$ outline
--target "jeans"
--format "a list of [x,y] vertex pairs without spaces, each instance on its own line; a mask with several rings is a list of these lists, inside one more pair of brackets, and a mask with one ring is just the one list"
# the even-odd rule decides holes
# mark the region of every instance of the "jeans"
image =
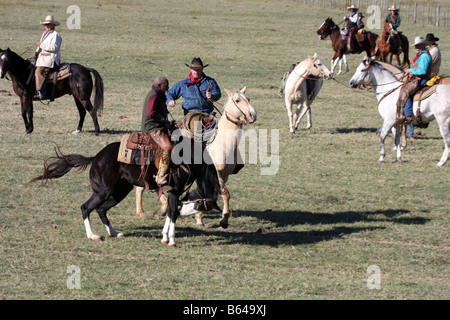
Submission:
[[[413,96],[415,95],[413,95],[409,97],[406,102],[403,111],[404,109],[404,115],[407,116],[412,116],[413,114]],[[428,80],[430,80],[429,78],[425,78],[420,80],[417,88],[415,92],[416,92],[423,88]]]

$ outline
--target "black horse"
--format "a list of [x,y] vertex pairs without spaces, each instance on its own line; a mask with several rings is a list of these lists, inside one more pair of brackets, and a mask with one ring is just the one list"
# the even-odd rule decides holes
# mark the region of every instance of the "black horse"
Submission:
[[[87,68],[79,64],[73,63],[70,65],[71,75],[63,80],[59,80],[56,84],[46,83],[47,87],[47,93],[53,90],[52,86],[55,86],[54,91],[54,98],[58,98],[67,94],[73,95],[80,117],[78,126],[74,133],[81,132],[87,110],[93,119],[96,136],[100,131],[97,117],[100,115],[103,109],[103,92],[104,90],[102,78],[97,71],[91,68]],[[31,133],[34,129],[33,124],[33,98],[35,94],[35,82],[34,77],[35,67],[29,60],[25,60],[8,48],[7,50],[0,49],[0,78],[4,78],[7,72],[13,83],[13,88],[16,94],[20,97],[21,103],[21,111],[27,133]],[[91,95],[94,85],[90,73],[94,74],[95,82],[95,89],[94,106],[90,100]]]
[[[123,234],[113,229],[106,215],[108,210],[122,201],[135,186],[145,186],[142,179],[140,166],[122,163],[117,161],[120,143],[116,142],[108,145],[104,148],[94,157],[87,157],[77,154],[64,155],[56,146],[56,157],[48,158],[44,165],[44,174],[31,180],[30,182],[41,180],[46,181],[63,176],[73,168],[83,171],[91,164],[89,176],[93,193],[89,199],[81,205],[82,216],[84,221],[87,237],[94,240],[102,239],[91,231],[89,219],[90,213],[95,209],[98,213],[110,236],[121,237]],[[196,201],[187,201],[194,203],[196,211],[208,211],[218,207],[216,202],[220,189],[217,172],[211,160],[194,161],[194,152],[186,152],[191,155],[189,159],[183,159],[181,163],[177,165],[172,163],[170,171],[167,219],[172,227],[170,231],[174,238],[168,243],[164,237],[162,242],[171,246],[175,246],[174,233],[175,223],[179,213],[180,197],[192,183],[196,181],[197,189],[186,195],[186,199]],[[159,186],[155,183],[154,176],[157,172],[155,165],[151,164],[145,174],[145,178],[149,184],[150,190],[157,190]],[[192,139],[188,139],[191,144],[192,150],[199,150]],[[200,197],[201,201],[197,201]]]

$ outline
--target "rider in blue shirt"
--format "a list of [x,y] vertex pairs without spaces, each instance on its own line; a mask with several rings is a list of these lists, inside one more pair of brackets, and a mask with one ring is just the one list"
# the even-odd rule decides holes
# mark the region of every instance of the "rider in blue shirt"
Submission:
[[[431,66],[431,57],[426,47],[429,42],[422,37],[416,37],[414,45],[417,53],[413,61],[413,68],[404,70],[408,75],[408,83],[401,89],[398,102],[397,103],[398,107],[404,106],[404,114],[405,116],[404,123],[411,123],[413,112],[413,96],[418,90],[422,89],[430,78]],[[405,104],[405,98],[407,99]]]
[[199,58],[194,58],[190,65],[186,64],[190,70],[189,77],[176,83],[173,87],[168,90],[166,102],[168,106],[172,107],[176,104],[176,100],[183,96],[182,107],[185,115],[190,112],[204,112],[209,114],[214,110],[214,106],[210,100],[218,101],[221,97],[221,91],[216,81],[212,78],[203,73],[203,69],[208,66],[208,64],[204,66],[202,60]]

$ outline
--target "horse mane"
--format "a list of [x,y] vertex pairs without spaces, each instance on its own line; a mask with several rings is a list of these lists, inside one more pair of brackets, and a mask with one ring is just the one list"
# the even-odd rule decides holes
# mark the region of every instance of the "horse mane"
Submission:
[[374,61],[373,63],[378,66],[386,70],[396,79],[403,82],[403,79],[405,72],[399,67],[386,62],[378,61]]

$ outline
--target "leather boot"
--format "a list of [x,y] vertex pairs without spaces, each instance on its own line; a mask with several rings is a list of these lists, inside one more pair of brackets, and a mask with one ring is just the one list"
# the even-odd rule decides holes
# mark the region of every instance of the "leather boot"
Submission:
[[161,158],[160,157],[158,172],[155,178],[155,182],[156,182],[158,186],[160,186],[168,184],[167,175],[168,177],[168,172],[170,161],[170,156],[168,151],[164,151]]

